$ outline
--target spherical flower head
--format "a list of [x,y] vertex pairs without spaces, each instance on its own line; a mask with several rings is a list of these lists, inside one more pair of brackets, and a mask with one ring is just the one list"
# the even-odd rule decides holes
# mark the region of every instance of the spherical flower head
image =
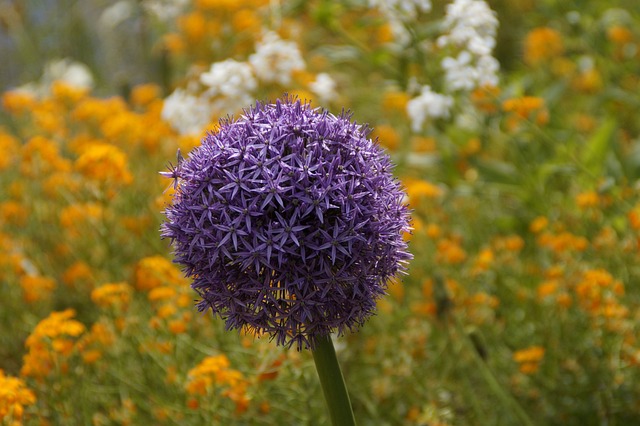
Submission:
[[237,120],[222,120],[217,131],[207,135],[193,151],[166,175],[174,178],[177,188],[173,202],[165,211],[167,220],[162,224],[162,236],[171,239],[176,261],[193,281],[192,286],[202,298],[197,307],[202,311],[209,309],[226,321],[227,328],[268,335],[281,345],[313,348],[318,337],[334,332],[355,331],[375,310],[376,300],[385,293],[388,281],[399,272],[404,272],[411,256],[402,237],[409,229],[409,211],[403,202],[404,194],[398,180],[393,177],[390,159],[375,142],[368,138],[369,128],[351,121],[351,116],[344,112],[339,116],[286,97],[271,104],[257,103]]

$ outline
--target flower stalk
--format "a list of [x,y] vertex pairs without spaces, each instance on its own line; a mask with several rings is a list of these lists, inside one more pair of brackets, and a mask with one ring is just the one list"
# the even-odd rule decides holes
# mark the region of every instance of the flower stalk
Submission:
[[350,400],[344,379],[336,355],[333,343],[330,335],[317,336],[316,344],[312,352],[316,367],[330,415],[333,426],[355,426],[355,420]]

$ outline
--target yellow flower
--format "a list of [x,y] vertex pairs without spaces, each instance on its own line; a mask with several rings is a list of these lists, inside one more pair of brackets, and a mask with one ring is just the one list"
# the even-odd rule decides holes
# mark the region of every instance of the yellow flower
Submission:
[[5,375],[4,371],[0,368],[0,422],[13,425],[22,425],[21,421],[23,416],[25,406],[32,405],[36,403],[36,397],[33,391],[27,387],[23,380],[19,378]]
[[75,168],[84,176],[89,179],[102,183],[108,182],[127,185],[131,183],[133,178],[128,169],[126,154],[115,146],[106,144],[93,144],[86,149],[75,162]]
[[478,254],[475,260],[473,269],[473,273],[476,274],[489,270],[494,261],[495,257],[493,251],[489,248],[483,248]]
[[186,390],[191,395],[196,395],[207,396],[211,392],[217,389],[221,391],[219,395],[231,399],[235,404],[237,413],[243,412],[247,409],[249,401],[246,392],[248,382],[240,371],[230,368],[230,363],[227,357],[223,354],[215,356],[210,356],[206,358],[199,364],[188,372],[188,380],[185,386]]
[[530,346],[530,347],[523,349],[517,351],[513,353],[513,359],[519,364],[519,368],[522,373],[527,374],[531,374],[536,372],[539,368],[540,363],[544,357],[545,353],[545,349],[540,346]]
[[156,287],[151,290],[148,294],[148,300],[154,302],[154,301],[172,299],[176,294],[176,289],[172,287],[166,286],[162,286],[160,287]]
[[548,280],[550,281],[545,281],[538,285],[537,292],[537,296],[539,300],[543,300],[549,296],[553,295],[557,292],[558,288],[558,282],[555,280]]
[[438,242],[437,247],[437,260],[446,264],[458,264],[463,262],[466,258],[466,253],[464,249],[460,246],[458,241],[454,239],[443,239]]
[[628,28],[617,25],[607,28],[607,38],[612,42],[619,45],[624,45],[631,42],[634,39],[633,34]]
[[91,300],[97,305],[101,307],[111,307],[125,309],[127,308],[130,302],[132,289],[130,285],[124,282],[120,282],[116,283],[108,283],[94,289],[91,293]]
[[406,186],[406,192],[412,206],[417,207],[420,203],[421,198],[439,198],[442,194],[442,190],[436,185],[428,181],[424,180],[410,180],[405,182]]
[[15,163],[19,155],[21,143],[17,138],[10,134],[4,132],[0,127],[0,152],[2,152],[2,155],[0,155],[0,171],[5,170]]
[[400,144],[400,137],[393,127],[388,125],[378,125],[372,133],[372,137],[375,139],[377,138],[380,145],[392,151],[396,150]]
[[62,103],[71,105],[77,102],[88,94],[89,90],[86,88],[81,88],[74,86],[68,84],[63,81],[54,81],[51,86],[51,92],[53,100]]
[[178,26],[186,38],[188,43],[197,44],[203,40],[207,30],[207,22],[205,16],[199,12],[194,12],[181,16],[178,20]]
[[160,87],[155,84],[144,84],[135,86],[132,90],[130,97],[131,103],[135,106],[143,107],[146,106],[155,100],[159,98],[160,94]]
[[35,136],[27,141],[27,142],[22,148],[22,160],[20,166],[21,172],[28,176],[37,176],[57,171],[65,172],[71,170],[71,164],[69,160],[60,156],[58,145],[53,140],[40,136]]
[[404,92],[394,91],[388,91],[383,94],[382,106],[385,112],[399,112],[405,115],[407,104],[410,98],[408,94]]
[[549,117],[548,112],[545,107],[544,99],[539,97],[525,96],[523,97],[513,98],[505,100],[502,105],[505,112],[512,113],[507,122],[508,127],[511,129],[516,127],[523,120],[530,120],[539,125],[547,124]]
[[2,107],[8,112],[17,115],[32,111],[37,103],[34,95],[23,91],[19,91],[8,91],[2,94]]
[[86,233],[86,225],[91,224],[97,227],[102,219],[104,214],[102,206],[96,203],[81,203],[79,204],[73,204],[62,209],[59,217],[60,223],[72,237],[79,237]]
[[44,378],[53,370],[55,365],[62,365],[55,360],[60,356],[68,356],[73,348],[73,339],[84,333],[85,329],[83,324],[73,319],[75,312],[73,309],[69,309],[59,312],[52,312],[49,316],[38,323],[33,331],[26,340],[25,345],[28,351],[23,358],[23,366],[20,374],[27,377]]
[[77,287],[81,283],[87,283],[93,281],[93,274],[91,268],[86,263],[81,261],[77,261],[65,270],[62,276],[62,282],[69,287]]
[[25,205],[16,201],[8,200],[10,201],[0,202],[0,224],[4,223],[4,224],[22,227],[26,224],[28,216],[29,211]]
[[564,53],[564,48],[562,36],[559,32],[551,28],[545,27],[533,29],[526,37],[524,48],[524,56],[525,62],[531,65],[538,65],[546,63],[551,59],[560,56]]
[[576,196],[576,203],[579,208],[583,209],[591,207],[597,207],[599,203],[599,196],[597,192],[593,191],[589,191],[581,193]]
[[48,299],[56,286],[55,280],[49,277],[37,275],[25,275],[20,278],[20,284],[24,293],[24,298],[27,303],[32,303],[43,300]]
[[164,285],[185,286],[187,282],[182,273],[173,263],[162,256],[150,256],[142,259],[137,263],[134,274],[134,285],[139,290],[148,291],[160,286]]
[[547,227],[549,222],[547,218],[542,216],[538,216],[540,217],[537,217],[531,222],[529,226],[529,230],[533,233],[539,233]]

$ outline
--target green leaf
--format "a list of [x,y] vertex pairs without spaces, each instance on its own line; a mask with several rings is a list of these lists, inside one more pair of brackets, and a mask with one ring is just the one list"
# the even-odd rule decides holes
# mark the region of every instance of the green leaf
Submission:
[[589,171],[594,176],[600,176],[611,144],[611,141],[617,127],[617,121],[609,116],[586,143],[580,159],[583,167]]

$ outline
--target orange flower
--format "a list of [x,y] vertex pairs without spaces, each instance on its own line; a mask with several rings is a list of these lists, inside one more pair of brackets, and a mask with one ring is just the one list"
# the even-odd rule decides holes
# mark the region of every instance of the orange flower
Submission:
[[27,387],[23,380],[19,378],[5,375],[4,371],[0,368],[0,420],[3,424],[20,426],[23,416],[25,406],[36,404],[36,397],[33,391]]
[[399,112],[405,114],[407,104],[410,99],[410,97],[407,93],[403,92],[395,91],[386,91],[383,95],[382,105],[385,111],[392,111]]
[[121,309],[126,309],[130,302],[132,289],[130,285],[124,282],[120,282],[116,283],[108,283],[94,289],[91,293],[91,300],[97,305],[101,307],[111,307]]
[[532,221],[529,226],[529,230],[533,233],[539,233],[547,227],[548,223],[549,223],[547,218],[542,216],[539,216]]
[[48,298],[56,287],[56,283],[53,278],[37,275],[25,275],[20,278],[20,284],[24,293],[24,298],[27,303],[35,303],[33,302],[44,300]]
[[93,144],[88,146],[76,161],[75,168],[85,177],[100,183],[112,183],[126,185],[131,183],[133,178],[128,169],[126,154],[121,150],[115,146],[107,144]]
[[607,38],[612,42],[619,45],[624,45],[631,42],[633,39],[633,34],[628,28],[617,25],[607,28]]
[[540,65],[548,62],[548,60],[560,56],[564,53],[564,48],[562,36],[559,32],[551,28],[545,27],[533,29],[526,37],[524,45],[524,56],[525,62],[531,65]]
[[498,112],[498,101],[497,99],[500,93],[500,88],[493,86],[484,86],[475,89],[470,96],[472,102],[473,102],[477,109],[486,113],[491,114]]
[[540,346],[530,346],[530,347],[520,350],[513,353],[513,359],[519,364],[519,368],[522,373],[527,374],[531,374],[536,372],[539,368],[540,363],[544,357],[545,353],[545,349]]
[[598,193],[594,191],[589,191],[578,194],[576,197],[576,203],[580,209],[585,209],[591,207],[597,207],[600,199]]
[[524,96],[517,98],[513,98],[505,100],[502,105],[505,112],[512,113],[512,115],[507,123],[510,129],[515,128],[523,120],[530,120],[539,125],[543,125],[548,122],[549,116],[547,109],[545,107],[545,103],[543,98],[530,96]]
[[457,264],[461,263],[465,260],[467,255],[465,251],[459,244],[456,240],[452,239],[443,239],[438,242],[437,247],[437,259],[442,262],[448,264]]
[[25,345],[28,350],[27,354],[23,357],[23,366],[21,370],[21,374],[28,377],[43,378],[47,376],[56,365],[62,365],[55,360],[59,356],[68,356],[73,348],[73,339],[85,332],[85,328],[83,324],[73,319],[75,312],[73,309],[68,309],[60,312],[52,312],[49,316],[38,323],[32,333],[26,340]]
[[396,150],[400,144],[400,137],[393,127],[388,125],[379,125],[373,130],[372,136],[375,140],[377,138],[380,145],[392,151]]

